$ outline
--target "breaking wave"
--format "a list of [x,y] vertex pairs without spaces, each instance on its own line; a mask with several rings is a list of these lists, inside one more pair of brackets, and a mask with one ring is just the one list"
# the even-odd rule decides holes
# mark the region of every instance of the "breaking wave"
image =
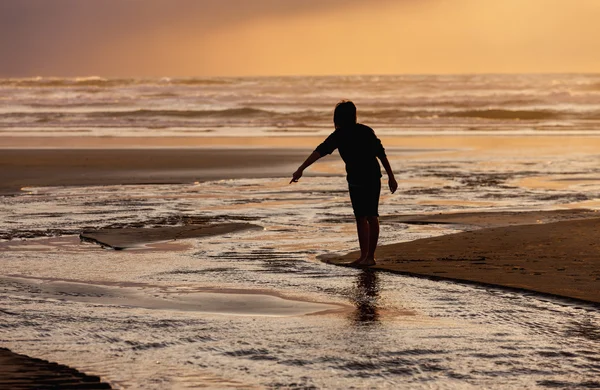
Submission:
[[408,131],[515,130],[600,131],[600,75],[556,75],[464,75],[446,76],[432,75],[410,76],[252,77],[244,78],[212,77],[117,79],[99,77],[61,78],[47,77],[0,79],[0,93],[4,98],[0,107],[0,129],[16,129],[15,133],[37,129],[42,133],[60,132],[66,128],[78,128],[100,135],[125,133],[134,128],[171,129],[169,134],[191,130],[213,130],[218,134],[237,134],[260,135],[309,129],[331,129],[334,103],[342,99],[350,99],[358,103],[358,120],[377,129],[384,128],[388,131]]
[[237,117],[246,117],[269,116],[275,115],[277,113],[254,108],[245,107],[239,108],[217,110],[162,110],[142,109],[126,111],[95,112],[86,114],[91,117],[170,117],[191,118],[214,117],[222,117],[226,118]]
[[[568,112],[564,112],[549,110],[529,110],[491,109],[478,109],[456,110],[441,108],[427,110],[393,110],[371,111],[361,111],[361,116],[371,119],[434,118],[475,118],[495,120],[548,120],[565,118],[573,114]],[[580,119],[594,119],[597,115],[579,115]]]
[[482,110],[466,110],[462,111],[445,113],[444,116],[448,117],[471,118],[496,119],[534,120],[557,119],[565,115],[555,111],[547,110],[519,110],[497,109],[484,109]]
[[[287,119],[309,121],[329,121],[331,116],[329,111],[313,110],[308,110],[292,112],[286,112],[249,107],[208,110],[147,109],[118,110],[98,110],[83,112],[61,110],[59,106],[55,112],[50,110],[0,113],[0,118],[53,117],[57,118],[68,117],[84,117],[92,119],[111,118],[129,118],[133,119],[154,118],[199,118],[213,118],[234,119],[239,118],[275,120]],[[412,119],[461,118],[468,119],[537,121],[567,119],[594,120],[600,119],[600,110],[583,113],[553,110],[520,110],[498,109],[476,109],[458,110],[438,107],[428,110],[418,109],[406,110],[398,109],[376,110],[361,110],[360,119],[366,123],[371,121],[392,123],[396,120]],[[103,106],[99,105],[95,109]]]

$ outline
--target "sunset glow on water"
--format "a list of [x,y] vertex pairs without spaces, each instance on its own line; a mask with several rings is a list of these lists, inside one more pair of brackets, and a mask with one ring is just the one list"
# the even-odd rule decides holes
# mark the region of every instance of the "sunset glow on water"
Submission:
[[[0,388],[36,389],[57,386],[124,389],[556,389],[600,388],[600,88],[600,0],[392,0],[85,0],[1,0],[0,9]],[[377,163],[383,168],[379,195]]]
[[0,135],[25,137],[42,136],[156,137],[169,136],[208,137],[233,136],[260,137],[328,135],[332,128],[332,104],[341,99],[353,99],[359,110],[359,120],[374,128],[380,136],[441,133],[452,134],[595,134],[600,127],[600,75],[557,74],[551,75],[377,76],[315,77],[111,79],[99,78],[67,78],[0,79],[0,92],[5,96],[0,112]]

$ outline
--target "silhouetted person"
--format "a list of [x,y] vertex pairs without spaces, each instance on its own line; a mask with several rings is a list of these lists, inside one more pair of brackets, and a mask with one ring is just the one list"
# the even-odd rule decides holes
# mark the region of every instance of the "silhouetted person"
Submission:
[[350,264],[357,266],[371,266],[375,264],[375,253],[379,235],[378,208],[382,176],[378,158],[381,162],[388,176],[389,190],[393,193],[397,190],[397,183],[381,142],[370,127],[357,123],[356,106],[350,101],[342,101],[336,105],[333,118],[335,130],[324,142],[319,145],[293,175],[290,183],[298,181],[302,176],[304,170],[320,158],[331,153],[337,148],[346,166],[347,178],[352,206],[356,220],[358,239],[362,256]]

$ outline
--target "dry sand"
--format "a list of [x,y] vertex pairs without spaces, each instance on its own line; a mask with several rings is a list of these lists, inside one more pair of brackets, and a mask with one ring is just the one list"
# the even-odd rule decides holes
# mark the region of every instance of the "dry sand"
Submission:
[[[377,265],[373,268],[409,275],[478,283],[531,291],[596,303],[600,302],[600,219],[593,210],[560,210],[556,211],[521,213],[476,213],[441,215],[420,217],[410,216],[389,218],[399,221],[422,223],[455,223],[463,225],[497,226],[437,237],[380,246],[377,252]],[[358,257],[358,252],[352,252],[340,258],[326,260],[335,264],[347,263]]]

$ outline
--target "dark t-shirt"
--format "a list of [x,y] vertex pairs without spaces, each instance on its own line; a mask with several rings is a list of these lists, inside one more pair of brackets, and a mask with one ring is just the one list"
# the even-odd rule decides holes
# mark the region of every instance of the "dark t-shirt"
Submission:
[[322,156],[330,154],[337,148],[346,166],[347,178],[348,183],[355,185],[360,185],[372,183],[382,177],[380,166],[377,157],[382,158],[386,156],[385,151],[381,142],[370,127],[360,124],[353,125],[353,126],[337,129],[322,143],[314,150]]

